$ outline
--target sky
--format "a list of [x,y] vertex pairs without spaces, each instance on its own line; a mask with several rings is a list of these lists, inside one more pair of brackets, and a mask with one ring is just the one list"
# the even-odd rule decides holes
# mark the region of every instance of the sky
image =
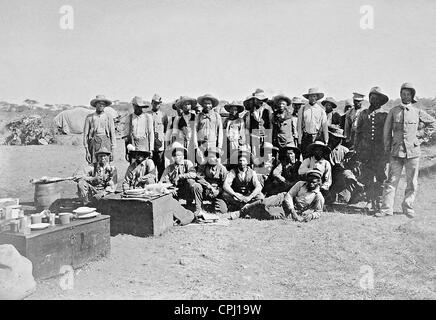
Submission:
[[[311,87],[318,87],[327,95],[340,100],[352,97],[354,91],[367,94],[372,86],[379,86],[392,99],[397,99],[402,82],[412,82],[416,87],[418,97],[436,97],[436,0],[317,0],[128,0],[0,0],[0,100],[18,103],[29,97],[43,103],[66,103],[76,105],[89,105],[89,101],[100,93],[113,100],[130,101],[136,94],[150,100],[154,93],[159,93],[167,103],[182,95],[197,97],[208,92],[226,101],[242,100],[257,88],[263,88],[268,95],[283,93],[291,97],[300,96]],[[59,9],[68,4],[73,10],[73,29],[62,29],[59,21],[66,17]],[[366,4],[373,8],[373,28],[363,30],[360,25],[368,13],[359,11]]]

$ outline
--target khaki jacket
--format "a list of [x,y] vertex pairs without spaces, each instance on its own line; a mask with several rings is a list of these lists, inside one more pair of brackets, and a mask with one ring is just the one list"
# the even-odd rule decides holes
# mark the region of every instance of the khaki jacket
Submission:
[[429,138],[436,128],[435,119],[423,110],[418,108],[413,105],[409,107],[399,105],[392,108],[389,112],[384,125],[384,143],[385,151],[392,156],[404,158],[412,158],[420,156],[420,144],[427,138]]

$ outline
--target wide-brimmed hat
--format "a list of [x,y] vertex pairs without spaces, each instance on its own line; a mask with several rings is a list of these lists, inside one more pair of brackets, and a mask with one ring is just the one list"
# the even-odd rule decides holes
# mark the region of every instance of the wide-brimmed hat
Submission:
[[231,155],[231,158],[234,158],[239,159],[239,157],[246,157],[249,161],[251,164],[253,161],[254,157],[252,153],[250,151],[244,150],[238,149],[240,150],[234,150]]
[[328,97],[320,103],[324,106],[325,106],[325,103],[328,102],[332,104],[333,106],[333,108],[337,108],[337,101],[332,97]]
[[244,111],[244,106],[242,102],[243,101],[234,101],[228,104],[224,105],[224,109],[228,112],[230,112],[230,108],[234,106],[237,107],[238,111],[238,113],[242,113],[240,112]]
[[264,95],[264,91],[261,89],[256,89],[256,91],[249,96],[243,101],[243,105],[246,106],[247,106],[249,101],[253,99],[256,99],[265,102],[269,99]]
[[138,139],[138,140],[135,147],[133,144],[128,144],[127,147],[126,147],[129,153],[130,154],[135,155],[133,154],[141,153],[147,155],[147,154],[150,155],[150,152],[148,143],[148,139]]
[[307,102],[302,99],[298,97],[293,97],[291,101],[292,104],[302,105],[306,103]]
[[262,146],[263,149],[278,150],[280,150],[276,147],[271,143],[267,141],[265,141]]
[[178,150],[183,150],[185,155],[185,159],[187,156],[188,150],[180,143],[176,141],[171,145],[171,152],[174,157],[174,153]]
[[291,143],[287,143],[285,147],[282,148],[282,151],[293,150],[295,154],[299,155],[301,154],[301,150],[296,146],[294,145],[296,144]]
[[318,89],[320,88],[314,87],[309,89],[307,94],[303,94],[302,96],[307,99],[309,98],[309,96],[314,94],[317,95],[317,100],[319,100],[323,98],[324,97],[324,93],[323,93]]
[[416,90],[413,84],[411,83],[406,82],[406,83],[401,84],[400,93],[402,89],[410,89],[412,92],[412,102],[415,103],[417,102],[416,98],[415,100]]
[[274,96],[272,99],[272,100],[275,106],[276,105],[277,105],[280,100],[282,100],[286,101],[287,105],[289,106],[292,102],[290,98],[282,94],[281,94]]
[[322,177],[322,174],[320,170],[316,169],[312,169],[312,170],[307,171],[305,177],[306,175],[306,179],[310,176],[314,176],[318,178],[319,179],[323,178]]
[[366,95],[360,93],[354,92],[353,93],[353,100],[359,101],[363,101],[364,100],[364,96]]
[[323,153],[325,158],[330,154],[331,150],[326,144],[321,141],[315,141],[315,142],[309,145],[308,145],[306,150],[308,154],[312,155],[314,150],[317,148],[321,148],[323,151]]
[[97,152],[95,152],[96,157],[97,156],[100,154],[104,154],[111,155],[111,151],[110,151],[105,147],[100,148]]
[[329,125],[328,127],[329,131],[329,135],[330,134],[336,137],[344,139],[346,138],[343,134],[343,129],[338,126],[339,125]]
[[132,99],[131,104],[134,105],[136,105],[140,107],[147,107],[147,104],[145,102],[142,97],[136,96],[133,98]]
[[96,103],[99,102],[103,102],[108,106],[112,104],[112,102],[103,95],[97,95],[96,98],[91,100],[90,103],[91,106],[95,107]]
[[218,158],[222,156],[223,153],[221,149],[217,147],[208,147],[204,152],[204,156],[207,157],[208,157],[209,153],[215,153]]
[[181,108],[184,103],[186,102],[190,102],[193,109],[194,108],[195,108],[197,104],[197,100],[194,98],[193,98],[186,96],[181,96],[176,103],[176,108]]
[[158,94],[154,94],[151,100],[152,102],[154,101],[160,103],[162,103],[162,99],[160,95]]
[[369,95],[370,96],[371,94],[375,94],[382,98],[381,105],[381,106],[385,104],[389,101],[389,97],[386,94],[382,93],[382,91],[380,87],[376,86],[376,87],[371,88]]
[[210,94],[206,94],[197,98],[197,100],[198,104],[203,105],[203,101],[208,99],[212,101],[212,108],[216,107],[219,103],[219,100]]

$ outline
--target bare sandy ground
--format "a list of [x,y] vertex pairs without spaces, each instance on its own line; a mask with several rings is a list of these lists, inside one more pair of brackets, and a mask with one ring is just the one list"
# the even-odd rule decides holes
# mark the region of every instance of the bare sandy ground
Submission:
[[[436,230],[435,165],[431,157],[436,154],[436,149],[427,149],[424,153],[423,170],[420,179],[420,190],[416,201],[417,217],[413,220],[401,214],[382,219],[360,214],[326,213],[321,219],[304,224],[286,221],[235,220],[227,226],[207,225],[190,225],[183,227],[175,227],[162,236],[147,238],[120,235],[111,238],[111,253],[109,257],[89,264],[84,268],[76,270],[73,289],[63,291],[58,278],[38,282],[37,291],[28,299],[436,299],[436,250]],[[70,176],[77,166],[83,165],[84,157],[83,147],[48,145],[50,146],[0,147],[0,197],[19,197],[22,202],[33,202],[33,187],[29,182],[30,178],[44,176]],[[115,160],[121,179],[128,165],[123,158],[123,146],[120,141]],[[72,182],[61,182],[63,197],[73,197],[76,190]],[[374,283],[362,281],[372,274]],[[401,199],[397,198],[398,212]],[[405,187],[402,181],[401,190]]]

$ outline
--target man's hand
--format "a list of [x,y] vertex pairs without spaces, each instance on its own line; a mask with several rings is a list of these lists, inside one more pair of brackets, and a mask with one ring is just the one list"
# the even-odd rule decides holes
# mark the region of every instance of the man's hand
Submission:
[[91,155],[89,151],[87,149],[86,152],[85,158],[88,163],[92,163],[91,162],[92,158],[91,160]]
[[244,202],[243,201],[244,196],[243,195],[239,193],[235,193],[234,196],[235,200],[240,201]]

